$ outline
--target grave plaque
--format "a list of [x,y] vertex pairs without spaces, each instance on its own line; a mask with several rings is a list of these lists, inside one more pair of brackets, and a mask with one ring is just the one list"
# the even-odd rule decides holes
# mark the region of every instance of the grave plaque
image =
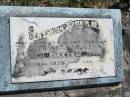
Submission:
[[72,87],[79,87],[84,86],[88,87],[92,85],[109,84],[122,82],[123,80],[122,52],[121,19],[121,15],[120,10],[116,9],[97,9],[69,8],[29,7],[14,7],[6,6],[8,7],[1,6],[0,9],[0,65],[0,91],[3,92],[20,91],[39,89],[47,90],[56,89],[62,89]]

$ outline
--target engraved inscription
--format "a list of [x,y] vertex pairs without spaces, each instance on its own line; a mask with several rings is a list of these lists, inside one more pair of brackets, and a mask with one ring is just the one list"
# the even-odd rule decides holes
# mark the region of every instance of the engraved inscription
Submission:
[[114,59],[114,50],[113,27],[113,23],[112,19],[108,18],[104,19],[92,18],[54,18],[34,17],[10,17],[11,49],[11,71],[12,83],[29,82],[43,81],[60,80],[74,79],[89,78],[104,77],[111,76],[115,76]]

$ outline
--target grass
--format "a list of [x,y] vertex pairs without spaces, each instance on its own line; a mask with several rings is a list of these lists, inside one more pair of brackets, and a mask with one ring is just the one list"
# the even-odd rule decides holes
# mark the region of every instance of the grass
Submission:
[[0,5],[11,5],[26,6],[51,6],[66,7],[85,7],[85,8],[89,7],[102,8],[102,7],[105,8],[109,7],[118,2],[118,0],[1,0],[0,3]]

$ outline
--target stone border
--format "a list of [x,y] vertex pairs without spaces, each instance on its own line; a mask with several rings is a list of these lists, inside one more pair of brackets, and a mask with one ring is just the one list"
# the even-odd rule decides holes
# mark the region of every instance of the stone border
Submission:
[[[0,52],[0,93],[11,93],[23,91],[26,92],[27,90],[32,92],[34,90],[35,92],[35,89],[45,91],[59,90],[76,88],[83,87],[89,87],[100,86],[104,85],[117,83],[122,82],[124,78],[123,67],[123,56],[122,41],[121,14],[120,10],[116,9],[95,9],[75,8],[70,8],[46,7],[30,7],[10,6],[1,6],[0,9],[0,47],[1,45]],[[81,18],[111,18],[113,19],[114,33],[114,51],[115,57],[114,55],[115,61],[116,75],[115,77],[95,78],[85,79],[73,80],[57,81],[39,82],[31,83],[11,84],[10,68],[10,28],[9,21],[10,17],[71,17],[76,18],[74,17]]]

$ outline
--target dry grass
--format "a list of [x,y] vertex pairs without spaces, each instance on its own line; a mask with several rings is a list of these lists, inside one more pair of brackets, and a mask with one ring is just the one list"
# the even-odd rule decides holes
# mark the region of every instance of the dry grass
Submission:
[[26,6],[51,6],[66,7],[89,7],[102,8],[106,8],[111,6],[119,1],[120,0],[0,0],[0,5],[11,5]]

